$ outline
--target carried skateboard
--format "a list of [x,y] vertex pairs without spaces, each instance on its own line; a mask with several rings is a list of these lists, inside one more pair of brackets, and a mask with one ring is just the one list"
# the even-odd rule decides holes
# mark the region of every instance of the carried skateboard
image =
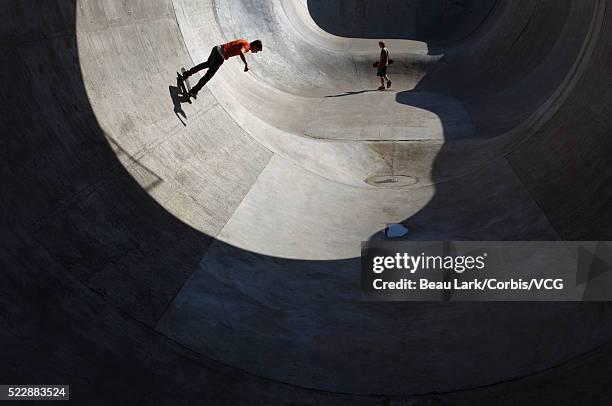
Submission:
[[181,72],[180,75],[177,71],[177,82],[181,91],[181,93],[186,101],[191,104],[191,100],[189,94],[189,92],[191,89],[188,79],[183,80],[183,76],[186,72],[185,68],[181,68]]
[[[380,62],[378,61],[373,64],[374,69],[375,68],[378,68]],[[391,65],[395,62],[394,61],[393,59],[389,59],[389,65]]]

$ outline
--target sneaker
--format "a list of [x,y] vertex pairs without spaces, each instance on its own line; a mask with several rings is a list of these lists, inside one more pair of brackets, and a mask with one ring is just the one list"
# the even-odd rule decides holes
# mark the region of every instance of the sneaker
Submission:
[[383,85],[379,87],[378,90],[380,91],[385,90],[385,86]]
[[392,83],[389,79],[386,84],[386,87],[387,89],[390,88],[390,87]]

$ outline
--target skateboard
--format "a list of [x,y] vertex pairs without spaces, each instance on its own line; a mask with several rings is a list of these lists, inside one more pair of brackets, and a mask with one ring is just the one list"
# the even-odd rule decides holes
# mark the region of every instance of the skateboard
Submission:
[[[376,61],[373,65],[374,68],[378,68],[379,64],[378,60],[377,63]],[[394,61],[393,59],[389,59],[389,65],[391,65],[395,62]]]
[[181,91],[181,93],[187,102],[191,104],[191,99],[189,95],[189,92],[191,89],[188,79],[183,80],[182,75],[186,72],[185,68],[181,68],[181,72],[180,75],[177,71],[177,82]]

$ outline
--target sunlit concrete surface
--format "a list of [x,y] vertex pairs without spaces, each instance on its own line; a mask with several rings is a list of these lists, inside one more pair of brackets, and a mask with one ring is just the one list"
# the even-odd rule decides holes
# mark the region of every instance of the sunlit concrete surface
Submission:
[[[409,231],[403,239],[546,240],[611,239],[612,21],[610,0],[321,1],[317,0],[103,0],[44,2],[10,0],[0,4],[3,113],[0,119],[2,164],[0,288],[0,383],[70,382],[75,397],[94,396],[88,404],[338,404],[355,405],[414,404],[561,403],[589,393],[590,404],[609,403],[612,309],[605,303],[448,303],[363,303],[359,294],[359,242],[378,237],[389,224],[403,224]],[[263,40],[264,52],[247,56],[252,70],[244,74],[239,59],[228,60],[193,104],[180,103],[175,72],[206,59],[212,46],[238,37]],[[378,59],[378,39],[385,39],[395,62],[389,70],[393,88],[381,93],[372,63]]]

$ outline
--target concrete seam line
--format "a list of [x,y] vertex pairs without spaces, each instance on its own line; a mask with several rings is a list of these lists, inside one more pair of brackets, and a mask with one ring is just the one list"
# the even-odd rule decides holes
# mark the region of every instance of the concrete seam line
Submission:
[[271,162],[278,155],[272,152],[271,152],[270,156],[266,164],[259,173],[251,185],[248,191],[245,193],[240,202],[234,209],[231,214],[225,222],[225,224],[220,229],[214,236],[215,240],[217,240],[219,235],[221,235],[229,223],[233,218],[235,214],[243,204],[248,196],[250,195],[252,191],[254,186],[258,183],[263,172],[269,167]]
[[524,181],[523,179],[512,164],[509,157],[504,157],[504,160],[508,165],[516,177],[530,197],[535,205],[536,205],[541,214],[547,221],[559,240],[563,240],[561,234],[549,217],[547,213],[540,204],[538,200],[533,194],[531,190]]
[[187,44],[185,40],[185,37],[178,19],[177,12],[177,3],[180,2],[181,4],[180,10],[184,12],[184,7],[182,7],[182,0],[167,0],[172,4],[172,8],[174,15],[174,20],[179,33],[181,38],[181,42],[185,53],[188,57],[190,61],[192,66],[195,66],[195,63],[188,48],[187,49]]
[[521,125],[501,136],[508,135],[514,136],[523,133],[519,140],[511,144],[501,152],[502,156],[507,156],[511,154],[519,148],[535,134],[541,130],[557,113],[566,102],[578,83],[582,78],[585,71],[590,62],[598,40],[604,25],[604,18],[606,14],[606,0],[596,0],[596,4],[590,26],[581,49],[578,54],[576,61],[559,87],[547,101]]

